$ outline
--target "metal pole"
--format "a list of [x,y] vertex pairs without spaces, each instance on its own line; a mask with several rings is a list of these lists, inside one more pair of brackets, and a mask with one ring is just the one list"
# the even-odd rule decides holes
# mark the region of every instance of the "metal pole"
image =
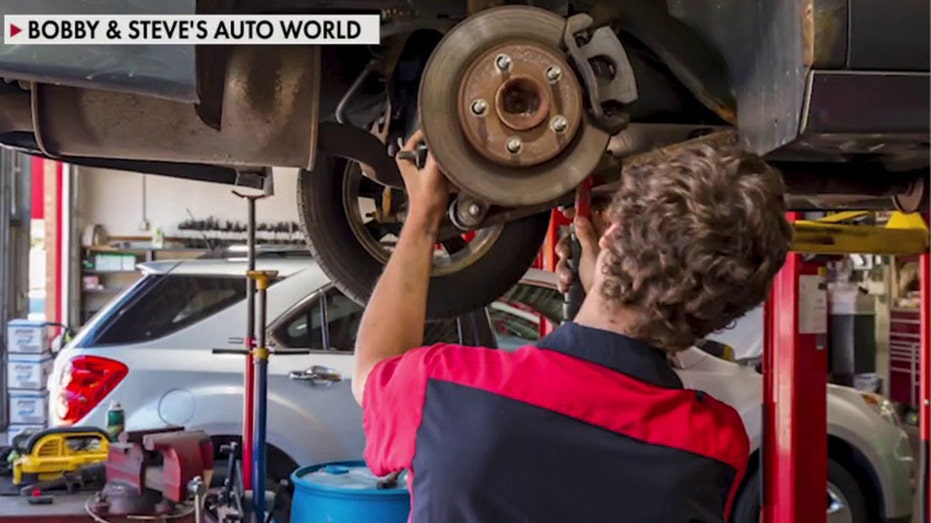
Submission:
[[267,461],[266,456],[267,394],[268,359],[270,354],[266,344],[267,310],[267,289],[272,278],[277,275],[277,271],[251,271],[249,275],[250,279],[254,279],[256,284],[258,317],[256,328],[257,339],[255,348],[253,352],[254,359],[256,396],[255,401],[255,432],[253,456],[254,460],[253,478],[253,492],[254,514],[258,521],[264,521],[266,514],[265,498]]
[[[255,488],[253,494],[255,502],[255,515],[258,521],[264,521],[265,513],[265,486],[266,472],[265,439],[267,396],[267,354],[263,357],[259,356],[254,359],[255,367],[256,403],[255,448],[253,452],[255,461],[254,478],[253,484]],[[259,318],[259,325],[264,327],[257,332],[257,347],[259,351],[265,349],[265,337],[264,326],[266,322],[266,291],[262,287],[258,292],[259,304],[258,308]]]
[[[253,450],[254,446],[253,437],[254,432],[255,392],[254,363],[252,351],[256,346],[255,339],[255,280],[247,277],[247,317],[246,334],[244,340],[244,346],[247,351],[244,372],[244,387],[242,449],[243,486],[245,490],[252,490]],[[254,271],[256,267],[256,200],[259,198],[242,195],[233,191],[236,195],[246,199],[248,203],[247,236],[248,260],[248,272]]]

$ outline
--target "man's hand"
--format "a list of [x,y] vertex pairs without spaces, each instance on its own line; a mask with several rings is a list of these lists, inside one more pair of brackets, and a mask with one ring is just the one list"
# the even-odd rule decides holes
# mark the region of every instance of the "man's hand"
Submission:
[[[601,212],[593,211],[591,220],[581,217],[574,217],[574,209],[568,209],[562,213],[569,219],[573,219],[575,229],[582,251],[578,270],[583,288],[587,294],[592,286],[596,261],[600,249],[598,242],[607,227],[606,223]],[[566,293],[573,282],[573,274],[569,266],[569,260],[571,256],[571,235],[566,235],[557,243],[556,252],[559,259],[557,263],[556,270],[558,281],[557,286],[560,292]]]
[[[429,230],[435,232],[447,210],[448,198],[448,184],[446,179],[432,155],[428,154],[424,167],[420,170],[413,162],[399,159],[397,163],[404,182],[409,201],[409,207],[406,222],[413,226],[420,227],[425,227]],[[423,132],[419,130],[412,135],[404,146],[404,150],[415,151],[418,145],[423,139]]]

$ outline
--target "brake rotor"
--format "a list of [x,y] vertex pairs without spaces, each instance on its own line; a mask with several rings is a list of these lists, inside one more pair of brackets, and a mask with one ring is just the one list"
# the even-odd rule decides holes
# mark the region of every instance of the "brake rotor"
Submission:
[[565,23],[564,18],[543,9],[524,6],[505,6],[487,10],[471,17],[448,32],[429,58],[421,81],[419,103],[421,122],[430,150],[451,181],[464,192],[495,205],[516,207],[544,203],[565,195],[593,171],[607,147],[609,135],[591,125],[582,105],[583,94],[579,83],[560,49]]
[[501,165],[520,166],[537,165],[553,158],[567,148],[575,135],[582,120],[582,91],[568,64],[561,55],[537,44],[506,43],[491,48],[478,58],[464,74],[459,91],[458,108],[460,126],[472,146],[487,159]]

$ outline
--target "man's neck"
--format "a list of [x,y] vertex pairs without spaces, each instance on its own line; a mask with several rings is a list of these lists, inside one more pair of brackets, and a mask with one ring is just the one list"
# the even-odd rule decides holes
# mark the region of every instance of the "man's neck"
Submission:
[[583,326],[614,332],[623,335],[632,337],[630,327],[633,323],[635,312],[622,307],[611,306],[598,296],[590,294],[585,300],[573,322]]

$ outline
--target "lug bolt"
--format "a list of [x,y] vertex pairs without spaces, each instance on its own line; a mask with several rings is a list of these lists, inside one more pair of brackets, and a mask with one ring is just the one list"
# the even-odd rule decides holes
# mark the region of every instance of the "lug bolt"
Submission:
[[499,54],[495,60],[495,64],[499,71],[504,72],[510,70],[512,64],[512,60],[510,56],[506,54]]
[[517,154],[521,151],[522,147],[522,142],[520,138],[517,137],[513,137],[508,140],[506,145],[509,152],[513,154]]
[[480,216],[482,209],[480,205],[476,203],[473,203],[469,205],[468,210],[469,215],[473,217],[477,217]]
[[558,66],[554,65],[549,67],[546,71],[546,76],[548,80],[552,83],[556,83],[560,80],[562,75],[562,69]]
[[557,133],[561,133],[565,132],[568,126],[568,122],[566,118],[561,115],[557,115],[552,119],[551,124],[551,128]]
[[483,116],[486,112],[488,107],[487,102],[483,99],[477,99],[471,103],[471,110],[474,115],[479,116]]

